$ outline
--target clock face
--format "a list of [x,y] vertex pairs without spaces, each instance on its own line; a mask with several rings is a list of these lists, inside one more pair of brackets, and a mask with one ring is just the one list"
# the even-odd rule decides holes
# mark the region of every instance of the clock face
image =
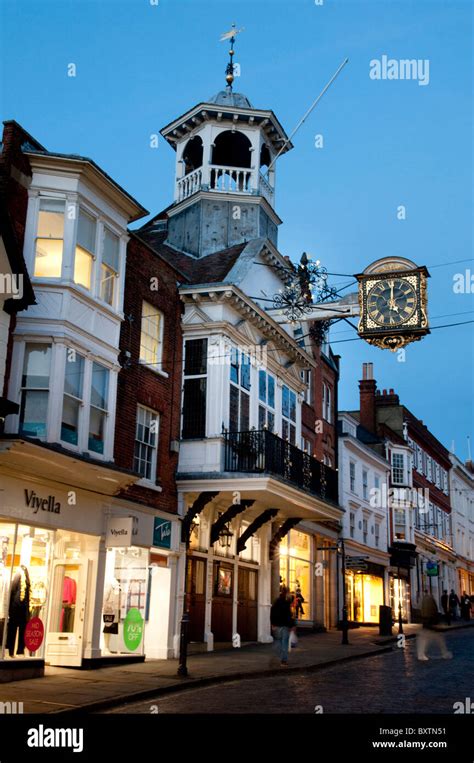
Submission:
[[371,320],[381,327],[394,327],[401,326],[409,320],[415,312],[418,300],[416,291],[412,284],[400,277],[385,278],[377,282],[367,293],[367,313]]

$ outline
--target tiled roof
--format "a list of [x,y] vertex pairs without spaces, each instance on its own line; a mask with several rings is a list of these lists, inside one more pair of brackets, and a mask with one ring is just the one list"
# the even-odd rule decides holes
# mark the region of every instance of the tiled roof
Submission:
[[194,258],[176,250],[164,243],[167,236],[166,230],[154,230],[146,227],[135,232],[137,236],[143,240],[167,261],[186,275],[188,284],[222,283],[247,244],[245,242],[200,258]]

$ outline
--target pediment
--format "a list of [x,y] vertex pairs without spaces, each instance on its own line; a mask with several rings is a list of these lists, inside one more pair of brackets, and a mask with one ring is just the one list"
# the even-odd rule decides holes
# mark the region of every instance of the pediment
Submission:
[[183,325],[198,325],[204,323],[209,323],[211,320],[210,316],[201,308],[196,305],[188,306],[187,304],[185,313],[182,320]]

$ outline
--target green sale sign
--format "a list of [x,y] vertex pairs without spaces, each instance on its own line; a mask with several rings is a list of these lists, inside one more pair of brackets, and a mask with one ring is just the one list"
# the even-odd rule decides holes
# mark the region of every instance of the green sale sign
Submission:
[[130,651],[135,651],[140,644],[143,636],[144,626],[144,622],[142,616],[137,608],[133,608],[128,611],[124,622],[123,633],[123,637],[125,645]]

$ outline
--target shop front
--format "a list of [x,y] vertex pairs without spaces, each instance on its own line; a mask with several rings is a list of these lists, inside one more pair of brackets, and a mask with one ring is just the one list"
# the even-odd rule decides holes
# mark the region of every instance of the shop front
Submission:
[[395,621],[399,620],[400,606],[401,605],[402,622],[408,623],[410,621],[411,599],[411,589],[409,577],[409,573],[402,570],[398,571],[392,571],[389,576],[390,605],[392,609],[392,619]]
[[[188,639],[190,643],[205,643],[209,651],[218,643],[243,643],[265,640],[264,632],[268,630],[270,575],[269,561],[262,561],[261,546],[266,543],[268,557],[269,526],[265,527],[249,537],[244,547],[237,549],[238,538],[248,530],[251,521],[240,516],[226,525],[216,540],[211,539],[213,523],[217,522],[221,513],[213,507],[208,507],[194,521],[191,528],[189,548],[186,561],[186,586],[189,609]],[[263,598],[267,600],[263,611]]]
[[312,555],[313,535],[292,528],[280,544],[280,583],[288,589],[291,598],[294,615],[297,620],[303,622],[313,620],[313,582],[314,574],[312,574],[313,566]]
[[0,519],[0,682],[43,675],[45,665],[66,666],[97,666],[112,657],[144,659],[145,624],[150,611],[150,549],[153,537],[153,515],[138,510],[136,506],[109,496],[84,490],[68,490],[58,483],[42,482],[2,473]]
[[346,570],[346,597],[348,617],[349,621],[367,624],[379,624],[379,607],[385,604],[384,589],[384,579],[385,567],[368,561],[364,566],[364,570]]

